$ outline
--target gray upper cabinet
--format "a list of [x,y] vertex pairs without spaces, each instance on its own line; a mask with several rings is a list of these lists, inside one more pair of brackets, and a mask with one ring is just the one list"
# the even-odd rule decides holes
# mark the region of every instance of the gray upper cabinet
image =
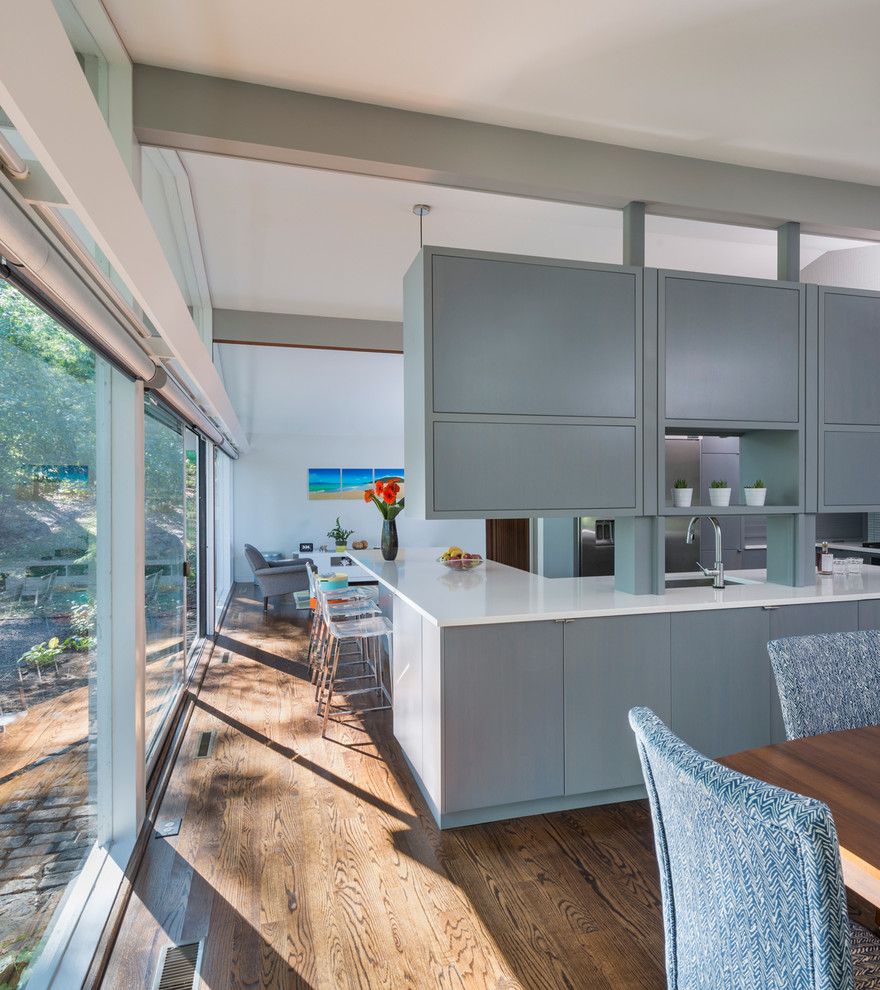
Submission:
[[880,390],[877,385],[880,374],[880,292],[819,287],[812,290],[818,293],[819,445],[819,510],[873,511],[880,507]]
[[433,403],[435,412],[602,417],[635,417],[636,411],[637,353],[641,302],[636,271],[434,254],[432,266]]
[[668,272],[659,273],[659,336],[663,382],[661,396],[667,419],[706,422],[769,423],[798,425],[800,421],[805,333],[805,287],[795,284]]
[[408,508],[428,518],[467,518],[605,514],[638,515],[643,506],[643,456],[644,272],[639,268],[432,247],[424,247],[404,278],[404,347],[405,457]]
[[880,294],[820,288],[820,344],[822,360],[824,419],[825,424],[844,425],[880,426]]

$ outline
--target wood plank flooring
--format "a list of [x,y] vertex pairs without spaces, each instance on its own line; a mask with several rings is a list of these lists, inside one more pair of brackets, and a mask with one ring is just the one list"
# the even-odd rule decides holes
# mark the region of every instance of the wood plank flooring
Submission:
[[[151,988],[162,947],[170,942],[205,938],[203,983],[207,990],[234,988],[382,988],[528,990],[646,990],[665,987],[658,882],[648,809],[640,802],[536,817],[442,832],[436,828],[394,742],[388,714],[370,715],[364,727],[332,727],[333,740],[322,740],[305,669],[299,661],[306,641],[305,614],[289,607],[273,608],[265,618],[250,585],[237,586],[159,815],[184,818],[178,837],[151,839],[102,984],[104,990]],[[218,731],[212,759],[194,759],[198,732]]]

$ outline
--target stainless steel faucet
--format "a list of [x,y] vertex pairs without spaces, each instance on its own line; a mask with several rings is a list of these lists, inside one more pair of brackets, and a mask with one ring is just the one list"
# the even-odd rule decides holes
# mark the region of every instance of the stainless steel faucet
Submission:
[[697,561],[697,565],[706,577],[713,577],[713,588],[720,589],[725,588],[724,573],[724,567],[722,557],[722,537],[720,523],[715,516],[703,517],[694,516],[690,519],[686,536],[686,544],[692,544],[694,540],[694,531],[701,518],[707,518],[714,528],[715,542],[715,560],[714,569],[708,569]]

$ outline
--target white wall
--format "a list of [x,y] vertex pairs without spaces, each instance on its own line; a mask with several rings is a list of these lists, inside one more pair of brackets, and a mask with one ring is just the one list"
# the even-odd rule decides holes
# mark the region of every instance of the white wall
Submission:
[[[338,514],[343,524],[373,546],[378,544],[382,518],[376,507],[360,499],[308,500],[308,467],[404,468],[402,355],[362,353],[243,345],[221,345],[224,377],[231,399],[248,435],[252,447],[233,464],[233,513],[236,580],[250,580],[250,572],[241,550],[246,541],[264,550],[290,551],[303,542],[333,544],[326,535]],[[485,525],[482,520],[440,521],[419,520],[406,510],[397,518],[400,546],[446,546],[454,542],[472,551],[485,553]]]
[[[263,550],[296,551],[300,542],[324,543],[332,548],[334,542],[326,536],[339,514],[344,527],[356,530],[351,539],[367,539],[371,546],[377,546],[380,538],[382,518],[375,506],[361,500],[330,500],[310,501],[307,496],[307,468],[316,466],[389,467],[399,466],[403,455],[403,438],[301,434],[288,435],[252,435],[250,452],[234,464],[235,571],[236,581],[250,580],[250,571],[242,552],[244,542],[251,543]],[[445,546],[455,542],[473,551],[485,553],[485,525],[482,520],[430,521],[411,518],[405,510],[397,519],[400,546]]]

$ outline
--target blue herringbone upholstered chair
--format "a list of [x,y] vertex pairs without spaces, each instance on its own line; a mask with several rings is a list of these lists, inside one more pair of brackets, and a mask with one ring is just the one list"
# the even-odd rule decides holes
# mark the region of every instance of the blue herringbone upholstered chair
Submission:
[[847,990],[880,987],[880,941],[858,925],[850,935],[835,826],[828,808],[822,803],[746,777],[709,760],[682,742],[649,709],[637,708],[630,712],[650,801],[661,882],[669,990]]
[[792,637],[769,642],[768,648],[779,694],[786,733],[790,739],[880,723],[880,630]]

